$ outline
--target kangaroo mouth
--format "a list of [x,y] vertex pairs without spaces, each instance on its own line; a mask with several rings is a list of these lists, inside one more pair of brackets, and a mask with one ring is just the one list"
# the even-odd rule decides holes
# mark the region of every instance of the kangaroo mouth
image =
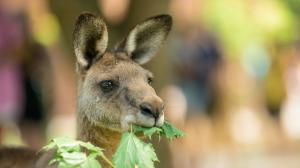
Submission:
[[162,125],[163,127],[164,121],[164,114],[160,115],[155,121],[155,126],[161,127]]
[[140,113],[136,114],[138,115],[128,115],[124,117],[121,123],[121,127],[123,131],[126,131],[131,129],[131,125],[137,125],[145,127],[155,127],[155,126],[159,127],[163,125],[164,121],[164,114],[161,115],[157,118],[156,118],[149,116],[144,115]]

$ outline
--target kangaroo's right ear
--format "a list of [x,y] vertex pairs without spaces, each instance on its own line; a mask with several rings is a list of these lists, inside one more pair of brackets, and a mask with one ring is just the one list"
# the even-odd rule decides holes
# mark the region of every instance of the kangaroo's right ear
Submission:
[[78,18],[76,21],[75,25],[75,29],[73,33],[74,43],[73,42],[74,50],[77,59],[77,63],[80,69],[88,69],[96,60],[100,59],[106,50],[108,41],[108,34],[106,25],[102,19],[90,13],[82,13]]

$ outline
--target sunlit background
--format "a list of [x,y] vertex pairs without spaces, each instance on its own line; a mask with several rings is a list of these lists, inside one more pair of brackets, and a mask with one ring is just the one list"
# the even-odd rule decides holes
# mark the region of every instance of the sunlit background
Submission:
[[0,143],[7,145],[23,145],[38,149],[46,143],[50,138],[58,136],[68,136],[75,137],[76,88],[75,57],[72,50],[72,33],[75,19],[82,11],[89,11],[100,15],[105,19],[109,29],[109,48],[113,47],[115,43],[122,39],[134,25],[148,17],[164,13],[172,14],[174,21],[173,31],[155,58],[145,66],[155,74],[154,86],[165,102],[167,118],[178,127],[182,128],[186,133],[186,137],[169,143],[165,139],[155,144],[160,160],[156,167],[169,168],[300,168],[300,162],[300,0],[129,0],[88,0],[0,0]]

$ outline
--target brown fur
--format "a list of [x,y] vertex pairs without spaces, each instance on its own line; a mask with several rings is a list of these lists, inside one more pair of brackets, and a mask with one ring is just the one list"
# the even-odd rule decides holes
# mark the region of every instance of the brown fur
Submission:
[[[79,76],[78,95],[78,112],[77,116],[78,130],[78,139],[91,142],[95,145],[105,149],[105,153],[110,159],[116,149],[120,139],[122,131],[127,130],[131,124],[136,124],[146,126],[162,125],[163,121],[163,102],[156,94],[154,90],[148,83],[149,78],[152,78],[152,74],[138,65],[144,63],[154,56],[160,45],[166,37],[171,27],[172,21],[170,16],[164,15],[154,17],[147,20],[138,25],[130,32],[128,37],[118,46],[114,52],[106,52],[107,42],[107,31],[106,26],[103,20],[89,13],[85,13],[80,16],[75,24],[74,39],[74,48],[77,61],[77,68]],[[117,88],[107,93],[100,89],[101,82],[107,80],[113,81]],[[149,117],[141,113],[142,104],[146,104],[150,105],[153,115],[158,118]]]
[[25,148],[3,147],[1,148],[0,149],[0,168],[32,168],[32,164],[33,166],[37,159],[37,155],[35,151]]
[[[104,149],[104,153],[111,161],[113,155],[117,148],[117,144],[119,143],[121,136],[122,135],[118,132],[107,129],[103,127],[95,126],[91,125],[87,118],[83,117],[84,118],[80,119],[79,123],[78,124],[82,127],[78,128],[78,139],[86,142],[90,142],[95,145]],[[107,163],[100,159],[98,160],[101,162],[102,167],[108,167]]]
[[[75,24],[74,37],[74,49],[77,61],[78,85],[77,118],[77,135],[79,140],[88,141],[99,147],[103,148],[106,155],[110,160],[115,151],[120,140],[122,132],[128,130],[132,124],[140,125],[149,127],[162,125],[164,121],[163,102],[156,94],[149,81],[152,77],[151,73],[140,66],[148,61],[153,57],[171,29],[172,21],[171,17],[167,15],[162,15],[150,18],[139,24],[130,32],[127,38],[118,46],[114,52],[106,52],[108,37],[106,25],[101,18],[89,13],[83,13],[78,18]],[[0,166],[4,162],[10,164],[16,162],[21,165],[26,163],[31,164],[37,160],[34,152],[20,152],[19,156],[17,150],[3,150],[0,156]],[[47,167],[48,160],[53,156],[53,151],[43,155],[36,163],[36,167]],[[109,167],[100,159],[99,160],[105,167]]]

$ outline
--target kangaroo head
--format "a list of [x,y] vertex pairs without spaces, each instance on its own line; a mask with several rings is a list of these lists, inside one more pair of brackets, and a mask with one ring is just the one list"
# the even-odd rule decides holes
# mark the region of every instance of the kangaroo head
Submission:
[[84,13],[79,16],[75,24],[74,37],[74,49],[77,61],[77,71],[79,75],[79,84],[78,111],[80,116],[85,116],[92,124],[119,131],[125,130],[129,129],[131,124],[139,125],[149,127],[162,125],[164,121],[163,102],[151,86],[152,74],[140,66],[148,61],[155,55],[171,28],[172,24],[172,18],[167,15],[161,15],[150,18],[135,26],[124,40],[118,44],[114,51],[108,52],[107,50],[108,34],[106,25],[102,19],[90,13]]

